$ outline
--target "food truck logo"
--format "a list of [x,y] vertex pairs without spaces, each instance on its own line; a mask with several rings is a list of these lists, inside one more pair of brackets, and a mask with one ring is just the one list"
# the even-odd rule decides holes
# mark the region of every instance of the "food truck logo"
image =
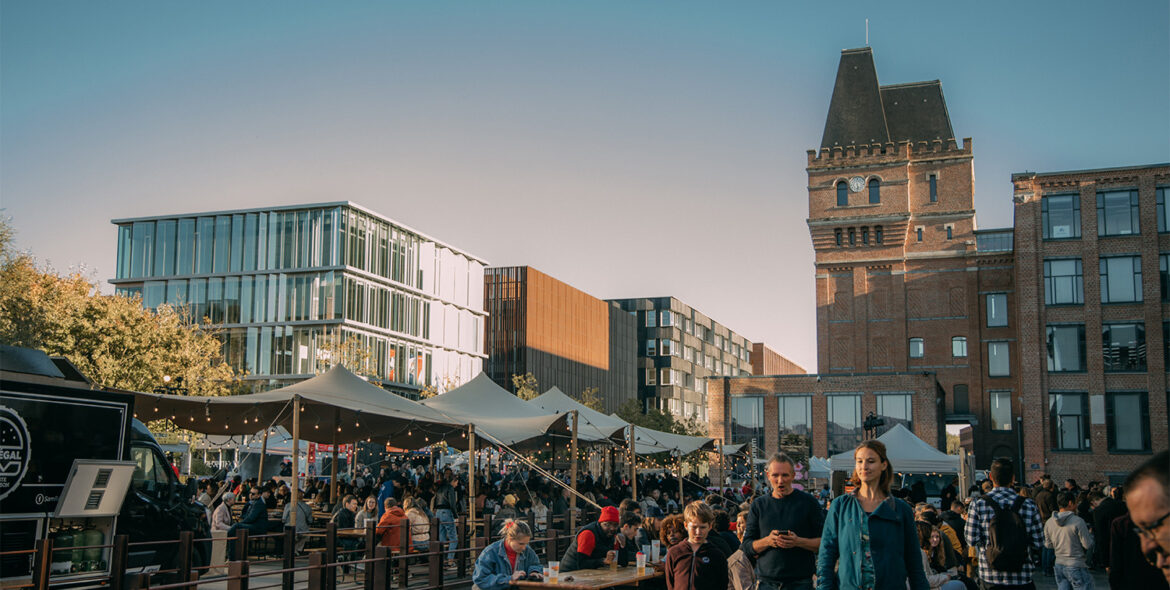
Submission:
[[0,501],[5,498],[20,485],[21,481],[26,473],[31,453],[29,432],[26,424],[20,415],[8,407],[0,406]]

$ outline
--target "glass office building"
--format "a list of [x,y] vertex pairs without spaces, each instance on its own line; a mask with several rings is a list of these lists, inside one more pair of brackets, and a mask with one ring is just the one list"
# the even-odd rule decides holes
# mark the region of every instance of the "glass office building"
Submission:
[[366,373],[391,389],[410,396],[423,386],[447,381],[462,383],[482,370],[485,313],[483,279],[486,262],[351,202],[316,204],[113,220],[118,227],[117,272],[112,282],[119,293],[141,295],[145,306],[152,309],[164,304],[188,306],[194,318],[215,327],[223,341],[226,361],[263,390],[313,376],[339,354],[360,360]]

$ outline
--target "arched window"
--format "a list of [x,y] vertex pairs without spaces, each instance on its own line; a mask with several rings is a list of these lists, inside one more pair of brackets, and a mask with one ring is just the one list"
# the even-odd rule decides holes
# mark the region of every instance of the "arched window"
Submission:
[[869,194],[869,204],[876,204],[880,203],[880,183],[878,179],[874,178],[869,180],[868,186]]
[[839,181],[836,186],[836,204],[840,207],[848,206],[848,187],[846,181]]

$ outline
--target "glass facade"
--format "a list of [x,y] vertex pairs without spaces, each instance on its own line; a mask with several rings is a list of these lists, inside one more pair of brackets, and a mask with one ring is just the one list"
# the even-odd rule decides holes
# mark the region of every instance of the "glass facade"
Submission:
[[782,448],[790,446],[801,446],[806,454],[811,454],[812,448],[812,396],[779,396],[778,401],[778,432]]
[[1052,447],[1061,450],[1090,450],[1088,395],[1083,392],[1049,393],[1050,407],[1050,422],[1052,426]]
[[731,397],[731,415],[730,419],[731,431],[731,442],[735,444],[747,443],[754,439],[759,453],[764,453],[764,428],[763,409],[764,401],[762,397],[753,396],[751,397]]
[[197,321],[221,328],[225,357],[232,366],[254,379],[293,380],[317,373],[336,353],[366,367],[363,371],[387,383],[418,387],[449,378],[462,382],[481,370],[483,356],[483,262],[350,204],[337,204],[156,218],[145,220],[118,220],[118,274],[112,282],[121,294],[141,294],[145,306],[152,309],[164,304],[186,307]]
[[876,414],[886,422],[874,432],[876,436],[880,436],[891,429],[897,424],[901,424],[913,433],[912,404],[912,394],[907,393],[903,394],[881,394],[876,396]]

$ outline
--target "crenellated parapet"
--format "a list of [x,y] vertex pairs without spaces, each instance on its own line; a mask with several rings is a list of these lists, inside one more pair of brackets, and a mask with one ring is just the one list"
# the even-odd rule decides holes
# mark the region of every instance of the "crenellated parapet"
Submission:
[[807,163],[810,168],[819,168],[883,164],[919,159],[969,157],[973,156],[973,143],[971,138],[963,138],[961,145],[953,138],[917,142],[905,141],[826,147],[819,150],[807,150]]

